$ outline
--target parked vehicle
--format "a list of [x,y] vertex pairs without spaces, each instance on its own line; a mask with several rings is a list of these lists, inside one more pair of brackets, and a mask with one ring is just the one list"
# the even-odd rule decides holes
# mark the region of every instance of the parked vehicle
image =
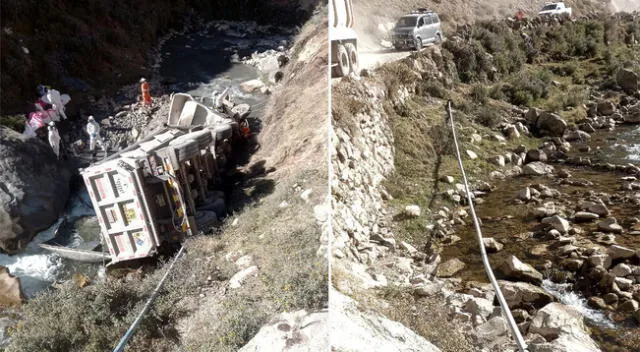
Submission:
[[331,60],[332,76],[339,77],[347,76],[351,73],[358,74],[357,34],[353,28],[354,22],[353,12],[351,0],[329,0],[329,35],[331,43]]
[[[249,112],[248,104],[233,105],[226,92],[216,101],[222,111],[210,108],[196,101],[189,94],[173,94],[166,127],[152,133],[145,139],[101,161],[80,170],[100,226],[102,238],[112,264],[128,260],[153,256],[165,245],[179,242],[187,236],[210,229],[226,212],[223,196],[218,192],[210,192],[210,185],[216,182],[230,155],[232,139],[244,138],[240,126],[247,123],[245,119]],[[54,243],[48,243],[43,248],[54,251],[63,256],[73,259],[81,258],[87,261],[102,259],[97,253],[90,253],[92,248],[62,248]]]
[[539,11],[538,16],[566,16],[571,17],[572,13],[572,9],[565,6],[564,2],[556,2],[554,3],[546,3],[544,7]]
[[392,42],[395,49],[399,50],[409,48],[414,48],[419,51],[425,44],[432,43],[440,44],[443,40],[443,33],[441,27],[439,16],[435,12],[425,9],[419,9],[403,17],[398,20],[392,31]]

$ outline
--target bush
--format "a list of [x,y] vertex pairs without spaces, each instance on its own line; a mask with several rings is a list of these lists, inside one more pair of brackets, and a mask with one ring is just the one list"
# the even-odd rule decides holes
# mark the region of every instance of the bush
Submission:
[[448,96],[448,92],[444,87],[439,81],[427,80],[428,81],[423,81],[418,84],[416,88],[416,93],[423,96],[429,96],[442,99],[446,99]]
[[476,121],[484,126],[491,128],[497,127],[499,123],[503,121],[497,109],[490,107],[483,107],[479,112],[476,118]]
[[486,103],[488,99],[489,93],[488,89],[483,85],[481,84],[477,84],[472,87],[471,92],[471,96],[473,100],[474,101],[481,104],[485,104]]
[[546,70],[532,72],[524,72],[514,76],[509,80],[510,84],[503,86],[503,91],[509,102],[515,105],[529,105],[535,100],[548,97],[548,86],[552,77],[550,72]]
[[20,115],[8,115],[6,116],[0,116],[0,125],[10,128],[20,133],[24,132],[25,122],[25,117]]

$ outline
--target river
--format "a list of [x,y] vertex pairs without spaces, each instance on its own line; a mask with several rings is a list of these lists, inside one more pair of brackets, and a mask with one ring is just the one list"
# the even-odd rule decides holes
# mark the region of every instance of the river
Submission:
[[[175,92],[185,92],[197,97],[209,98],[214,91],[220,92],[229,87],[232,95],[237,103],[249,103],[252,107],[252,125],[258,125],[268,98],[267,94],[259,92],[245,93],[239,87],[242,82],[256,78],[267,79],[266,74],[251,65],[243,64],[240,59],[255,52],[261,52],[290,43],[292,30],[274,27],[258,27],[251,23],[233,22],[212,22],[200,30],[175,36],[165,41],[160,50],[161,56],[158,62],[158,75],[171,79],[170,89]],[[22,253],[11,256],[0,253],[0,265],[7,266],[12,274],[20,277],[25,295],[30,299],[56,281],[67,280],[76,272],[82,272],[94,280],[104,278],[104,270],[101,265],[78,264],[41,249],[38,244],[54,237],[54,231],[65,217],[61,217],[54,225],[38,234]],[[99,239],[99,227],[84,186],[80,186],[71,196],[66,214],[66,222],[60,229],[61,234],[66,240],[76,244],[86,241]]]

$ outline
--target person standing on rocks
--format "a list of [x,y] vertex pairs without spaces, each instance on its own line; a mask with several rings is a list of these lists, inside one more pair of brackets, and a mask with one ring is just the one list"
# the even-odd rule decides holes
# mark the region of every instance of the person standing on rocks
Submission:
[[150,105],[152,102],[149,85],[149,84],[144,77],[140,79],[141,87],[142,99],[145,105]]
[[95,148],[97,143],[103,150],[106,156],[107,151],[103,140],[100,134],[100,126],[95,120],[93,116],[89,116],[87,125],[86,130],[90,137],[89,142],[89,148],[94,158],[96,154]]
[[48,128],[48,139],[53,151],[56,155],[57,158],[60,159],[60,144],[61,138],[57,129],[54,122],[53,121],[49,123]]
[[63,119],[67,119],[67,117],[64,110],[65,110],[64,105],[61,98],[60,92],[55,89],[46,89],[46,94],[47,98],[51,104],[53,104],[55,112],[57,116],[57,120]]

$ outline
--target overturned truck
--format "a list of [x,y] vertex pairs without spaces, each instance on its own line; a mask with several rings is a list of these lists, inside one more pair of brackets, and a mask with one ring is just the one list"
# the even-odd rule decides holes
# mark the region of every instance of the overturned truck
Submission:
[[230,156],[232,141],[246,137],[248,106],[234,106],[226,99],[221,99],[214,104],[226,112],[205,106],[186,94],[173,94],[167,125],[152,133],[144,139],[113,155],[82,170],[81,174],[83,178],[100,226],[103,243],[108,251],[111,264],[129,260],[153,256],[163,247],[182,241],[186,236],[211,229],[226,212],[223,193],[210,191],[211,185],[217,182]]

